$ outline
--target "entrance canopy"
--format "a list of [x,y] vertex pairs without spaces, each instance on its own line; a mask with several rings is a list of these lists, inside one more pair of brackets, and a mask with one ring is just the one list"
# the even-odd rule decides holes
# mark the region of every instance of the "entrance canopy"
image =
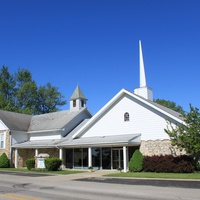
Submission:
[[132,145],[140,145],[141,139],[141,134],[127,134],[125,135],[121,135],[105,136],[87,137],[83,137],[76,139],[67,139],[57,145],[59,147],[84,147],[88,146],[93,147],[97,146],[99,147],[112,146],[127,145],[125,146]]
[[75,139],[69,138],[65,138],[62,140],[47,140],[33,141],[29,141],[18,144],[15,144],[11,147],[18,148],[51,148],[60,147],[58,148],[67,147],[89,147],[103,147],[114,146],[118,146],[127,145],[125,146],[134,145],[132,146],[140,145],[141,139],[141,134],[127,134],[123,135],[104,136],[88,137],[83,137]]

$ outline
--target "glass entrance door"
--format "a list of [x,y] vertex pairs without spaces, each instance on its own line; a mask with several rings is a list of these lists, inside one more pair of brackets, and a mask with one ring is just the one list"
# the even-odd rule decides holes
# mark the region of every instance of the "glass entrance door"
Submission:
[[116,148],[112,150],[113,164],[113,169],[117,169],[119,167],[123,168],[123,149],[121,148]]

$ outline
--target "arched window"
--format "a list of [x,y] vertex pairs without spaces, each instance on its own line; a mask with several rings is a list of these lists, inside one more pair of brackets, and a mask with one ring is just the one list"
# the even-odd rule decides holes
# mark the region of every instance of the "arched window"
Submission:
[[127,112],[125,113],[124,114],[124,121],[129,121],[130,120],[129,115],[129,113]]

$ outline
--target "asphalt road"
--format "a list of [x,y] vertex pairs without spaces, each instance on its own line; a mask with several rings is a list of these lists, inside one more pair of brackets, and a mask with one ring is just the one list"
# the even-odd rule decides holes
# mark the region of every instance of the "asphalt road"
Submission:
[[[0,172],[0,200],[71,200],[103,200],[101,199],[110,200],[178,200],[176,199],[185,200],[200,200],[200,188],[199,181],[186,181],[156,180],[134,179],[129,179],[97,177],[79,178],[73,179],[69,179],[67,175],[49,175],[12,172]],[[89,175],[95,175],[95,173]]]

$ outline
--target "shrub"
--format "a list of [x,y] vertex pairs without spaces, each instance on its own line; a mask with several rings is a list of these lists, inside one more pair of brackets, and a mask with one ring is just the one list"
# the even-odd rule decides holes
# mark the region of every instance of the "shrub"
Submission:
[[6,154],[4,152],[0,157],[0,168],[9,168],[10,167],[10,163],[8,158]]
[[129,170],[132,171],[138,172],[142,171],[143,167],[143,160],[144,158],[142,154],[139,150],[136,150],[133,154],[130,160],[129,165]]
[[26,166],[28,170],[30,170],[34,168],[35,168],[35,159],[34,158],[30,158],[26,160]]
[[151,156],[153,157],[146,156],[144,157],[143,166],[143,170],[146,172],[165,172],[182,173],[190,173],[194,171],[193,159],[189,156],[184,155],[184,156],[173,157],[172,155],[167,155],[163,156]]
[[45,168],[49,171],[55,171],[59,170],[60,167],[62,163],[62,160],[58,158],[46,158],[45,161]]

